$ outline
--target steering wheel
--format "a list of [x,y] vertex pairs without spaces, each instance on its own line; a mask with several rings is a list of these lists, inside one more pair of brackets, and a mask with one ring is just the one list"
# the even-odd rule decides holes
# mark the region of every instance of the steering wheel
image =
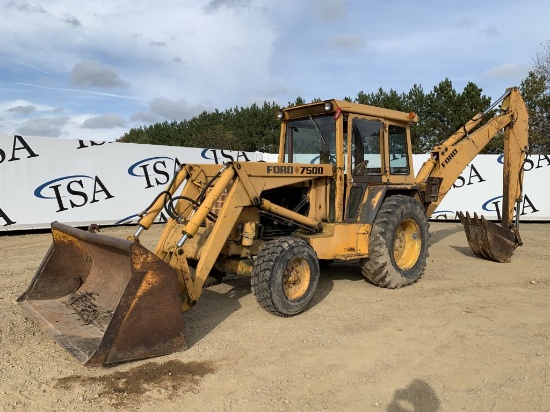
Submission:
[[[319,163],[322,164],[326,164],[336,165],[336,155],[334,154],[326,153],[319,155]],[[323,160],[328,160],[328,162],[326,163],[323,162]]]

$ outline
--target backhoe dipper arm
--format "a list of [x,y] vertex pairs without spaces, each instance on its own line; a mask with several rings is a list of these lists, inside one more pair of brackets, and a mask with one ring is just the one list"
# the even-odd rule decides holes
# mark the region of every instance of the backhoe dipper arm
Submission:
[[[507,89],[504,95],[483,112],[476,115],[461,128],[440,145],[435,147],[431,152],[431,157],[424,163],[415,180],[419,185],[426,185],[428,178],[437,178],[440,182],[437,200],[426,205],[426,213],[429,217],[436,209],[464,169],[494,137],[500,130],[504,129],[503,194],[502,227],[509,229],[512,218],[515,202],[521,199],[523,178],[523,165],[528,143],[528,117],[527,110],[517,87]],[[481,123],[485,114],[491,110],[502,101],[500,114],[490,119],[478,129],[469,134],[471,130]]]

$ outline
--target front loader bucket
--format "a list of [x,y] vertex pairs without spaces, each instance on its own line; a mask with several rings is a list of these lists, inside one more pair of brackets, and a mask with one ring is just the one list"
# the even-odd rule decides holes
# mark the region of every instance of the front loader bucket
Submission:
[[521,245],[521,241],[519,241],[515,232],[505,229],[499,225],[485,219],[483,216],[479,217],[474,212],[474,218],[470,217],[469,213],[464,214],[460,211],[458,215],[464,227],[469,246],[476,255],[485,259],[503,263],[509,263],[512,255],[517,246]]
[[53,242],[26,291],[18,300],[23,309],[60,344],[83,364],[94,366],[169,354],[186,348],[178,278],[176,271],[139,243],[84,231],[55,222],[52,225]]

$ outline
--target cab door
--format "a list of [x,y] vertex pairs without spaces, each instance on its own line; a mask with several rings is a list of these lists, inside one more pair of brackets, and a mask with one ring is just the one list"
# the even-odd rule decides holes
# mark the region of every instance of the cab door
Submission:
[[[411,161],[410,132],[408,125],[391,122],[384,119],[357,115],[349,115],[347,129],[348,147],[347,184],[345,222],[357,221],[362,204],[374,202],[378,202],[380,196],[383,196],[388,185],[410,184],[414,181]],[[360,220],[370,220],[374,214],[366,213]]]
[[368,185],[383,185],[387,180],[386,165],[388,161],[385,151],[385,126],[384,119],[350,114],[347,120],[347,153],[346,178],[347,184],[344,221],[349,222],[356,221]]
[[348,147],[350,151],[348,159],[349,164],[348,171],[351,183],[364,183],[368,182],[377,183],[381,183],[387,181],[386,170],[387,159],[385,155],[385,135],[384,130],[386,125],[382,119],[372,118],[364,116],[354,115],[348,116],[348,135],[349,143]]
[[388,165],[387,176],[387,181],[392,184],[412,184],[414,181],[414,173],[412,165],[412,153],[410,135],[410,129],[408,125],[389,123],[387,126],[387,135],[385,139],[387,149],[387,159],[386,164]]

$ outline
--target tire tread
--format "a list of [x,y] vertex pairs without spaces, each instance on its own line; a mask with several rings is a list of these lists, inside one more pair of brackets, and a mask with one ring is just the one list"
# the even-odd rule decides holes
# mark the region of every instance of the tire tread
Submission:
[[[384,201],[374,222],[370,238],[369,251],[369,258],[362,259],[360,263],[363,274],[369,282],[380,287],[394,289],[409,285],[416,282],[422,275],[425,269],[429,243],[429,222],[419,202],[409,196],[401,195],[393,195]],[[420,256],[416,264],[408,272],[413,276],[404,276],[401,270],[396,267],[390,254],[388,242],[388,237],[391,237],[401,222],[404,216],[408,218],[413,218],[420,228],[422,235],[422,243]]]

